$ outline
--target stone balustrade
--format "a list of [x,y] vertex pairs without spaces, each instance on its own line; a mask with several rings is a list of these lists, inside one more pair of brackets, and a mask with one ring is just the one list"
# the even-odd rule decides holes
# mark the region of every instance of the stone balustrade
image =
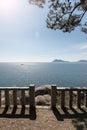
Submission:
[[[32,83],[29,87],[0,87],[0,106],[3,104],[6,106],[10,106],[10,102],[12,102],[9,100],[12,100],[14,106],[17,106],[18,105],[17,102],[17,97],[19,97],[19,95],[17,94],[20,90],[21,94],[20,93],[21,98],[21,104],[20,105],[25,106],[25,92],[26,90],[29,94],[29,106],[31,107],[35,107],[35,87]],[[5,98],[5,103],[3,103],[2,99],[3,98]],[[3,91],[4,93],[5,94],[2,93]]]
[[[58,102],[57,100],[59,97],[60,101],[60,106],[62,107],[60,108],[65,107],[65,102],[67,102],[68,106],[69,108],[70,106],[70,108],[74,106],[74,104],[77,106],[75,107],[79,107],[78,108],[82,106],[87,107],[87,87],[73,87],[75,88],[69,87],[57,87],[56,85],[52,85],[51,88],[51,107],[56,107]],[[75,102],[75,100],[76,101],[76,105]],[[66,98],[67,97],[69,98]]]
[[[60,102],[60,104],[61,108],[66,106],[66,102],[68,103],[68,107],[71,107],[69,108],[73,107],[74,104],[73,101],[76,100],[76,105],[77,107],[81,107],[84,104],[85,107],[87,107],[87,88],[85,87],[73,87],[75,88],[69,87],[58,87],[55,85],[51,85],[51,90],[50,88],[51,94],[50,93],[51,99],[51,105],[50,103],[51,108],[56,107],[58,103],[58,101]],[[29,101],[28,105],[32,108],[35,107],[35,85],[31,84],[31,85],[28,86],[30,87],[0,87],[0,106],[2,106],[3,102],[5,106],[9,106],[11,105],[10,103],[11,101],[9,100],[12,100],[13,106],[17,106],[18,104],[17,100],[19,95],[18,94],[19,90],[20,92],[21,97],[21,101],[20,105],[25,106],[26,104],[26,99],[25,101],[26,97],[25,99],[26,95],[25,95],[26,93],[25,92],[26,90],[29,95],[28,98],[28,103]],[[4,102],[2,99],[4,96]],[[67,94],[68,100],[66,97]],[[3,93],[4,91],[4,95]],[[61,100],[57,100],[59,99]]]

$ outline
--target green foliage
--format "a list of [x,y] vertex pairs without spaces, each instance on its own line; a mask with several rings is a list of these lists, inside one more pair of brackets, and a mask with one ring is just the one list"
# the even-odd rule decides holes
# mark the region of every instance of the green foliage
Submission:
[[[49,13],[48,12],[46,23],[48,28],[56,30],[57,29],[62,30],[64,32],[70,32],[74,30],[75,30],[76,27],[80,27],[81,31],[82,31],[87,34],[87,21],[85,19],[86,19],[87,5],[87,0],[50,0]],[[29,3],[34,4],[40,7],[44,7],[44,5],[46,1],[44,0],[29,0]],[[85,15],[85,18],[84,17]]]

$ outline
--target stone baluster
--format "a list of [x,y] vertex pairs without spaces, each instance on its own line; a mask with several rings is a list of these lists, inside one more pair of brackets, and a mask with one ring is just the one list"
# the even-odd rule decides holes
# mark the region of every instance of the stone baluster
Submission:
[[79,90],[77,90],[77,107],[80,108],[81,104],[81,91]]
[[0,108],[1,106],[1,89],[0,91]]
[[73,91],[71,89],[69,92],[69,107],[72,108],[73,104]]
[[85,107],[87,107],[87,89],[85,92]]
[[62,109],[65,105],[65,90],[61,90],[61,107]]
[[13,92],[13,104],[16,108],[17,104],[17,90],[14,89]]
[[5,91],[5,105],[8,107],[10,105],[9,96],[9,90],[7,88]]
[[25,106],[25,90],[21,90],[21,105],[24,106]]

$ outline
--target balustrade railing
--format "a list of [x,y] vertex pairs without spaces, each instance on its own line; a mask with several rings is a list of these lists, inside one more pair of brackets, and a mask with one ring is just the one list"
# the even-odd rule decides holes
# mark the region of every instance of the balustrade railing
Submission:
[[[28,103],[30,107],[35,107],[35,87],[33,84],[28,87],[0,87],[0,106],[4,105],[7,106],[14,105],[12,106],[17,106],[19,104],[23,106],[27,105],[26,104],[25,99],[26,95],[25,97],[26,92],[25,94],[26,91],[28,95]],[[18,103],[18,98],[20,101]],[[20,99],[19,98],[20,96]]]
[[86,107],[87,107],[87,87],[74,87],[76,88],[68,87],[57,87],[56,85],[52,85],[51,88],[51,107],[56,107],[58,105],[62,106],[61,107],[61,108],[66,106],[70,107],[70,108],[74,106],[79,107],[83,106]]
[[[51,85],[51,108],[55,107],[60,104],[61,108],[67,106],[71,108],[71,107],[75,106],[79,107],[83,106],[87,107],[87,88],[85,87],[77,87],[73,88],[69,87],[58,87],[55,85]],[[35,107],[35,87],[33,84],[28,87],[0,87],[0,105],[1,107],[4,103],[5,106],[10,106],[12,104],[14,106],[20,105],[25,106],[26,104],[26,93],[28,94],[27,99],[28,99],[27,104],[28,105],[32,108],[33,107]],[[20,103],[18,102],[18,98],[20,101]],[[19,98],[20,97],[20,100]]]

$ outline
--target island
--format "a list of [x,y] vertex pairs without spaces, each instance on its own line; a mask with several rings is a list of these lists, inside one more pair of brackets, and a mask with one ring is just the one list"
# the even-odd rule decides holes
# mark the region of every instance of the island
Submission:
[[70,61],[65,61],[60,59],[56,59],[51,62],[60,62],[58,63],[64,62],[68,62]]
[[87,60],[80,60],[77,62],[87,62]]
[[79,60],[74,62],[73,60],[73,62],[61,60],[62,59],[55,59],[51,62],[63,63],[87,63],[87,60]]

